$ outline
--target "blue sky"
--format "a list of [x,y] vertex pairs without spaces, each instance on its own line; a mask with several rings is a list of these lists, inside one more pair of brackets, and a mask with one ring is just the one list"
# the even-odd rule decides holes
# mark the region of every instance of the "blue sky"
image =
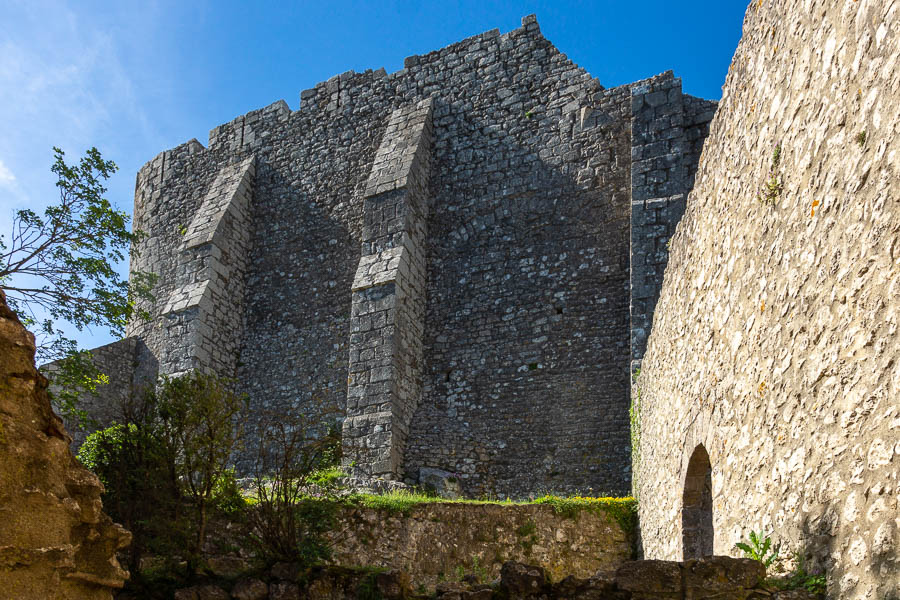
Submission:
[[[205,145],[210,128],[282,98],[296,111],[300,92],[342,71],[384,68],[389,72],[400,69],[406,56],[426,53],[495,27],[504,32],[519,27],[522,15],[536,14],[544,36],[608,88],[673,69],[688,94],[719,99],[731,57],[739,40],[746,1],[714,0],[703,2],[644,1],[550,2],[451,2],[305,2],[171,1],[113,2],[38,0],[0,2],[0,195],[0,230],[7,238],[13,209],[27,206],[37,210],[58,198],[50,168],[54,144],[63,148],[72,163],[93,145],[121,167],[109,184],[109,200],[131,213],[136,169],[159,152],[195,137]],[[111,342],[108,332],[97,330],[77,336],[85,347]]]

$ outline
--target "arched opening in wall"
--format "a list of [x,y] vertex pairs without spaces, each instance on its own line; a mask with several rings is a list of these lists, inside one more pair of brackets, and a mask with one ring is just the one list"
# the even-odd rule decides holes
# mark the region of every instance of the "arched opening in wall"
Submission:
[[706,448],[701,444],[695,448],[689,461],[685,478],[682,515],[683,555],[684,560],[712,555],[714,538],[712,504],[711,465]]

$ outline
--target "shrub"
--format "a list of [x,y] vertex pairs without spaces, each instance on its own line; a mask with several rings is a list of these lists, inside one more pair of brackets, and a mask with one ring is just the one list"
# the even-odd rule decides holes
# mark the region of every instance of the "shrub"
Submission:
[[204,543],[211,509],[215,505],[214,492],[227,471],[232,453],[239,448],[243,433],[241,416],[248,404],[248,396],[235,393],[228,380],[197,372],[175,378],[163,377],[151,397],[150,403],[156,406],[157,430],[174,462],[172,467],[180,484],[182,494],[188,501],[194,512],[193,538],[188,545],[190,566],[194,567],[192,557],[198,557]]
[[197,566],[211,513],[220,512],[234,517],[245,506],[232,469],[228,469],[228,460],[242,438],[240,414],[246,406],[246,397],[233,392],[228,381],[208,375],[192,373],[178,378],[161,378],[155,387],[138,400],[132,399],[123,410],[127,421],[89,435],[79,453],[79,459],[98,475],[106,488],[103,500],[109,514],[133,532],[133,540],[129,554],[129,568],[137,574],[141,556],[150,553],[166,557],[169,569],[181,559],[187,560],[187,576],[191,577]]
[[246,537],[249,544],[268,563],[289,562],[310,566],[328,558],[331,550],[324,534],[333,529],[337,503],[322,500],[334,500],[343,472],[335,465],[339,458],[339,438],[335,428],[320,436],[317,424],[301,413],[270,414],[262,419],[258,437],[257,458],[254,470],[255,502],[251,510],[246,511]]
[[141,557],[147,553],[170,555],[184,545],[179,488],[174,473],[170,467],[170,456],[153,429],[145,424],[113,424],[88,436],[78,452],[78,459],[99,477],[105,488],[103,498],[104,508],[109,515],[132,532],[133,540],[127,552],[129,569],[134,572],[139,568]]

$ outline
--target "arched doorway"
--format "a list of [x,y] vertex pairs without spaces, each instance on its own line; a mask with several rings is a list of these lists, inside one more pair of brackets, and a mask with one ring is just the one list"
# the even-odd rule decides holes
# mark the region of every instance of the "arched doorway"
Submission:
[[712,555],[714,538],[712,504],[711,463],[705,447],[701,444],[694,449],[688,464],[685,478],[683,498],[682,520],[683,542],[683,560]]

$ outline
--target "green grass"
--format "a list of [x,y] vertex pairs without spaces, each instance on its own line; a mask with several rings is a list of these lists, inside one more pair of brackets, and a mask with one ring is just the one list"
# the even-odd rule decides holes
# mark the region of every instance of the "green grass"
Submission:
[[599,514],[606,514],[621,526],[625,531],[632,532],[636,524],[637,508],[637,501],[631,497],[618,498],[606,497],[564,497],[549,494],[535,499],[522,500],[498,499],[448,499],[425,494],[400,490],[377,495],[371,494],[352,494],[341,501],[346,504],[382,510],[393,513],[408,514],[414,508],[421,505],[439,503],[448,504],[498,505],[513,506],[544,504],[551,505],[556,513],[574,519],[580,512],[585,510]]
[[344,498],[342,502],[350,505],[383,510],[389,512],[407,514],[415,507],[420,505],[437,503],[510,505],[517,504],[526,504],[530,502],[516,502],[509,500],[495,500],[449,499],[427,494],[402,490],[396,490],[380,494],[352,494]]
[[637,501],[632,497],[617,498],[607,497],[564,497],[547,495],[534,500],[534,504],[550,504],[558,514],[571,518],[575,518],[579,512],[587,510],[596,514],[606,514],[616,522],[625,532],[633,532],[637,523]]
[[[513,506],[536,505],[551,505],[556,513],[569,518],[576,518],[579,513],[585,510],[599,514],[607,514],[627,532],[633,531],[636,524],[637,512],[637,501],[632,497],[588,497],[580,496],[568,497],[549,494],[533,499],[517,500],[492,498],[472,499],[450,499],[415,491],[396,490],[380,494],[355,493],[336,500],[329,500],[343,505],[375,509],[391,513],[408,515],[414,508],[428,504],[456,504]],[[247,498],[249,505],[254,503],[252,498]],[[316,497],[306,497],[305,500],[316,500]]]

